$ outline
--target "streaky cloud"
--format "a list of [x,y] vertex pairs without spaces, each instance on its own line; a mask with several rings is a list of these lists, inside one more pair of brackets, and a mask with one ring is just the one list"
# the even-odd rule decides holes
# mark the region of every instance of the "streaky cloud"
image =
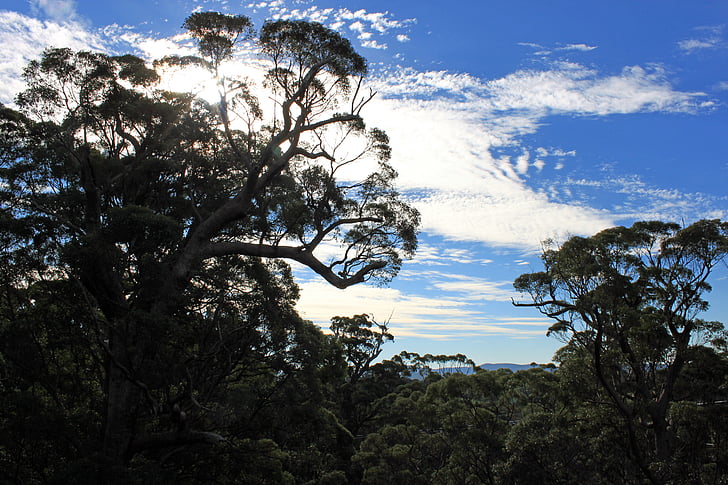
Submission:
[[728,40],[724,38],[725,25],[715,25],[713,26],[703,26],[695,29],[700,35],[696,38],[682,40],[677,43],[679,49],[688,54],[700,51],[718,49],[723,49],[728,48]]
[[556,50],[563,51],[581,51],[586,52],[591,51],[597,49],[597,46],[592,46],[582,43],[577,44],[569,44],[565,46],[557,48]]

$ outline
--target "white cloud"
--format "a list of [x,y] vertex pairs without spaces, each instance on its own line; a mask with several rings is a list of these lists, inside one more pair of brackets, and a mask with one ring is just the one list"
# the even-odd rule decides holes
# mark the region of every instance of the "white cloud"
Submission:
[[[335,30],[341,31],[343,27],[348,25],[348,30],[356,33],[362,47],[371,49],[384,50],[388,48],[388,44],[384,41],[385,37],[396,31],[400,31],[417,22],[414,18],[400,20],[396,18],[389,12],[371,12],[364,9],[352,10],[345,8],[334,9],[330,8],[322,9],[314,5],[304,9],[289,9],[280,2],[261,3],[251,5],[257,8],[267,8],[271,17],[275,19],[291,19],[312,21],[322,23]],[[399,42],[409,42],[409,36],[400,32],[394,38]]]
[[[605,76],[576,64],[559,63],[544,71],[520,71],[493,81],[481,80],[466,74],[402,69],[382,74],[375,83],[382,97],[371,104],[365,116],[370,122],[385,129],[391,138],[395,166],[400,174],[399,184],[421,212],[423,230],[452,240],[481,242],[499,246],[536,248],[543,239],[571,234],[590,234],[614,224],[615,216],[606,211],[593,209],[584,203],[563,202],[563,192],[539,192],[527,185],[525,178],[530,168],[543,169],[549,156],[558,158],[555,168],[563,168],[562,158],[574,156],[574,150],[538,147],[532,163],[527,149],[521,146],[524,135],[536,132],[546,116],[558,114],[573,115],[602,115],[654,111],[693,112],[702,94],[676,91],[669,84],[663,71],[658,68],[627,67],[619,74]],[[517,153],[512,157],[493,154],[508,146]]]
[[530,154],[526,151],[521,155],[517,158],[516,165],[516,170],[520,175],[524,175],[528,171]]
[[598,48],[596,46],[592,46],[585,44],[581,43],[579,44],[569,44],[563,47],[557,48],[557,50],[566,51],[582,51],[586,52],[591,51]]
[[379,79],[378,88],[383,94],[394,97],[428,97],[455,98],[460,101],[458,109],[467,108],[491,113],[497,111],[519,111],[532,119],[552,113],[564,113],[588,115],[603,115],[653,111],[685,112],[694,110],[705,93],[675,91],[670,84],[664,70],[658,66],[627,66],[617,75],[601,75],[598,71],[586,68],[578,63],[554,63],[548,70],[519,70],[502,78],[488,81],[478,79],[467,74],[451,73],[444,71],[417,71],[413,69],[401,69],[386,73]]
[[670,85],[663,70],[658,67],[644,68],[640,66],[627,66],[618,75],[602,76],[597,72],[576,64],[566,64],[562,63],[547,71],[518,71],[503,78],[488,82],[488,89],[493,107],[498,110],[524,110],[548,113],[565,113],[599,115],[620,114],[651,111],[690,111],[696,108],[696,100],[706,94],[695,92],[691,93],[675,91]]
[[349,29],[360,33],[364,32],[365,28],[364,24],[360,21],[356,21],[349,25]]
[[582,43],[574,43],[550,48],[533,42],[520,42],[516,44],[518,45],[534,49],[533,54],[539,56],[549,56],[555,51],[575,51],[588,52],[597,49],[597,47]]
[[[414,203],[421,213],[423,230],[431,234],[436,234],[452,240],[482,242],[498,246],[536,249],[541,241],[548,238],[558,238],[570,234],[591,234],[614,224],[614,219],[609,213],[584,206],[554,202],[544,194],[537,193],[525,187],[513,187],[509,194],[507,184],[484,184],[485,192],[461,191],[434,191]],[[491,194],[492,189],[502,194]]]
[[643,181],[637,176],[615,176],[606,176],[598,180],[590,179],[576,179],[568,178],[561,182],[555,182],[552,188],[556,191],[561,190],[571,192],[578,191],[590,194],[597,194],[603,191],[609,193],[614,205],[608,209],[616,220],[656,220],[691,221],[703,218],[716,218],[725,219],[728,215],[727,211],[714,208],[724,204],[728,197],[719,198],[699,193],[685,193],[672,189],[667,189],[651,186]]
[[355,11],[345,8],[334,9],[330,8],[322,9],[314,5],[306,9],[287,9],[282,2],[262,2],[254,6],[258,8],[268,8],[272,18],[307,20],[326,24],[337,30],[342,27],[345,23],[349,23],[350,29],[360,32],[364,30],[373,30],[382,35],[386,34],[393,30],[403,29],[416,22],[416,19],[396,19],[390,12],[370,12],[365,9],[360,9]]
[[282,6],[284,4],[283,0],[276,0],[272,1],[264,1],[256,3],[250,3],[246,5],[246,8],[273,8]]
[[563,169],[565,165],[563,161],[564,157],[572,157],[576,156],[576,150],[566,150],[559,148],[553,148],[537,147],[535,151],[538,158],[530,165],[533,166],[540,172],[546,165],[544,158],[548,157],[551,158],[555,157],[558,159],[553,166],[554,170],[559,170]]
[[386,43],[381,43],[375,40],[365,40],[361,42],[361,46],[366,48],[370,48],[380,50],[388,49],[386,48],[388,47]]
[[678,46],[683,50],[687,51],[691,51],[703,49],[708,49],[716,47],[718,40],[716,39],[709,39],[705,40],[695,39],[689,39],[678,42]]
[[728,48],[728,41],[723,37],[724,29],[724,25],[718,25],[716,26],[704,26],[696,29],[700,35],[696,38],[686,39],[678,42],[678,47],[682,50],[689,54],[698,51],[722,48]]
[[197,51],[189,36],[181,34],[166,38],[157,38],[137,33],[130,29],[120,28],[119,32],[114,36],[121,40],[137,51],[140,56],[148,60],[160,59],[169,55],[194,55]]
[[17,93],[23,89],[24,84],[21,78],[21,74],[28,62],[38,58],[44,49],[52,46],[57,47],[68,47],[78,50],[92,50],[101,51],[107,49],[108,44],[102,35],[88,31],[79,24],[70,22],[60,23],[51,20],[43,21],[14,12],[6,11],[0,11],[0,64],[0,102],[10,104]]
[[477,302],[488,301],[507,301],[518,296],[513,287],[511,281],[505,281],[495,282],[484,278],[465,275],[435,272],[421,272],[420,276],[430,281],[431,286],[437,289],[442,294],[456,294],[451,298],[457,301],[473,301]]
[[70,23],[74,22],[78,19],[78,15],[76,11],[76,2],[73,0],[30,0],[31,11],[38,16],[43,16],[53,21],[60,23]]
[[277,19],[284,19],[307,20],[312,22],[325,23],[329,20],[333,11],[331,8],[323,9],[313,6],[305,10],[295,9],[290,10],[283,6],[283,2],[276,2],[270,4],[268,7],[272,18]]
[[[478,265],[483,266],[494,262],[489,259],[483,259],[475,257],[475,251],[466,249],[458,249],[451,246],[444,248],[429,244],[421,243],[418,247],[417,251],[413,260],[404,262],[410,264],[430,266],[440,266],[453,263],[463,265]],[[399,274],[402,276],[408,275],[406,269]]]
[[[302,316],[325,328],[329,327],[331,316],[349,316],[365,313],[369,314],[378,322],[388,321],[390,330],[396,337],[417,337],[438,340],[458,339],[470,336],[507,335],[514,337],[542,338],[550,323],[542,317],[513,318],[509,317],[502,318],[484,315],[473,302],[481,294],[491,297],[495,292],[509,299],[513,292],[502,289],[505,283],[492,283],[474,278],[463,277],[459,283],[455,274],[452,286],[445,282],[437,290],[438,296],[431,297],[411,294],[392,288],[377,288],[359,285],[343,290],[339,290],[321,281],[304,281],[301,285],[301,297],[296,307]],[[486,284],[484,288],[478,288],[478,284]]]
[[474,312],[466,309],[467,304],[462,302],[408,295],[399,290],[391,288],[377,288],[369,286],[357,285],[344,290],[339,290],[324,282],[317,280],[312,280],[301,283],[301,297],[297,306],[303,317],[325,326],[332,316],[348,316],[364,313],[370,314],[378,321],[385,321],[390,318],[400,324],[419,324],[426,322],[461,319],[473,316]]
[[347,9],[343,8],[338,10],[337,18],[349,20],[352,19],[358,19],[366,22],[371,25],[372,28],[383,34],[392,29],[402,28],[416,21],[413,19],[399,20],[393,19],[388,12],[369,12],[363,8],[353,12]]
[[560,149],[551,149],[551,150],[548,154],[552,156],[563,157],[572,157],[576,156],[576,152],[575,150],[571,150],[567,151]]

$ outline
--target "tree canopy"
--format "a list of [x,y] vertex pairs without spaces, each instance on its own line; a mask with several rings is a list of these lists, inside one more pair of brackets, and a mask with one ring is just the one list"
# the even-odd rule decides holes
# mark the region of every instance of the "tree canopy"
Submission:
[[[387,137],[380,129],[367,128],[360,113],[375,93],[363,91],[366,63],[341,35],[320,25],[294,21],[266,22],[257,38],[247,17],[208,12],[192,14],[183,24],[198,46],[198,56],[162,59],[154,66],[175,68],[193,64],[206,68],[219,89],[219,101],[211,103],[187,93],[168,92],[159,87],[160,74],[139,58],[53,48],[28,65],[24,73],[28,88],[17,96],[18,111],[2,107],[1,170],[3,272],[11,283],[5,308],[14,326],[18,317],[61,305],[58,325],[75,331],[74,348],[92,364],[81,373],[96,384],[95,402],[86,404],[99,415],[101,469],[109,481],[131,462],[166,448],[223,440],[227,426],[208,402],[220,403],[221,392],[244,377],[268,375],[258,386],[273,393],[305,368],[307,356],[297,349],[303,338],[311,346],[317,338],[292,309],[298,293],[285,259],[300,262],[340,289],[366,281],[388,282],[415,249],[419,215],[397,194]],[[242,41],[253,41],[269,67],[264,87],[221,73]],[[339,176],[353,163],[368,164],[373,172],[359,180]],[[340,250],[331,260],[319,260],[317,249],[324,244]],[[255,94],[267,89],[275,106],[266,113]],[[49,338],[40,327],[31,334],[42,342]],[[34,295],[43,288],[49,291],[42,299]]]
[[701,359],[715,347],[705,347],[701,337],[709,342],[712,337],[723,338],[723,325],[718,322],[706,322],[698,316],[709,307],[703,295],[711,289],[708,279],[716,267],[728,258],[728,223],[717,220],[702,220],[683,228],[674,223],[652,222],[637,222],[631,228],[619,227],[607,229],[589,238],[573,237],[558,248],[547,248],[543,254],[545,271],[521,275],[515,282],[516,289],[529,295],[534,302],[518,304],[535,307],[557,322],[548,331],[564,336],[569,345],[560,351],[560,358],[575,363],[575,357],[583,354],[601,389],[622,417],[634,460],[652,483],[667,483],[679,465],[671,461],[680,445],[670,414],[672,403],[687,396],[678,395],[676,389],[686,367]]

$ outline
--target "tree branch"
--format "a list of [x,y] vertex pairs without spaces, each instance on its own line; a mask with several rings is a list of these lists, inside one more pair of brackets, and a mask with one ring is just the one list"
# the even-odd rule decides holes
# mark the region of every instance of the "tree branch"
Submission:
[[153,434],[135,438],[130,447],[131,453],[133,454],[148,450],[204,443],[211,444],[216,444],[227,440],[217,433],[197,431],[173,431],[171,432]]
[[294,260],[308,267],[321,276],[328,282],[338,288],[343,289],[366,280],[367,275],[373,271],[383,268],[387,265],[386,261],[378,260],[370,263],[360,269],[353,275],[347,277],[336,273],[329,267],[316,258],[312,251],[306,246],[293,247],[289,246],[278,246],[240,242],[219,242],[208,245],[203,252],[203,259],[214,257],[234,254],[270,258],[282,258]]

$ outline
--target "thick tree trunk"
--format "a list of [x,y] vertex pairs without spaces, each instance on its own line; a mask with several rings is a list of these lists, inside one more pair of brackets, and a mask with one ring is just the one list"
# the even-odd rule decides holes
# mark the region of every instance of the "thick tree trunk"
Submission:
[[142,390],[130,379],[129,370],[125,366],[124,354],[126,350],[122,344],[112,342],[110,361],[108,365],[106,387],[106,407],[104,411],[104,422],[102,452],[106,470],[103,471],[105,483],[113,483],[122,480],[128,461],[131,457],[131,445],[135,435],[136,420]]
[[672,458],[674,447],[674,438],[673,434],[669,429],[667,420],[663,417],[653,417],[654,434],[655,442],[655,451],[656,457],[660,462],[668,463]]
[[109,383],[106,411],[106,420],[104,434],[103,450],[106,456],[121,463],[126,459],[129,447],[134,435],[135,415],[135,402],[138,398],[138,391],[134,385],[122,376],[116,368],[112,368]]
[[668,419],[669,405],[671,398],[668,397],[656,403],[649,411],[652,422],[652,429],[654,436],[654,457],[655,461],[658,465],[658,471],[656,472],[664,482],[669,483],[674,472],[672,469],[672,462],[676,444],[676,438],[673,432],[670,428]]

